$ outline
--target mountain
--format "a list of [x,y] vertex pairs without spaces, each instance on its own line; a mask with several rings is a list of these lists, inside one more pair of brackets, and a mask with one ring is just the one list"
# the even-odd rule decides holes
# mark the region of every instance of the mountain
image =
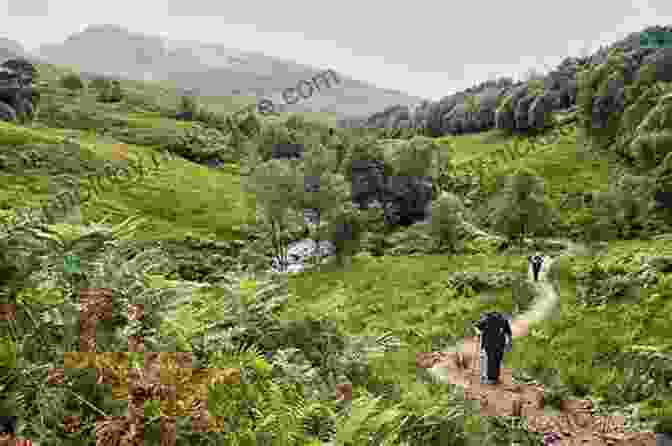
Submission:
[[[115,25],[94,25],[70,36],[64,42],[42,45],[36,54],[46,62],[72,66],[84,71],[117,76],[133,79],[170,81],[180,88],[189,89],[202,96],[215,96],[245,95],[270,98],[276,104],[283,104],[282,93],[285,89],[294,87],[301,81],[310,79],[327,70],[313,67],[255,52],[248,52],[227,48],[219,44],[171,40],[130,31]],[[336,73],[338,78],[330,87],[316,91],[307,99],[286,107],[287,111],[329,111],[341,116],[362,116],[396,104],[415,104],[423,100],[398,91],[389,90]]]
[[20,43],[6,38],[0,38],[0,63],[8,59],[19,57],[25,57],[29,55]]

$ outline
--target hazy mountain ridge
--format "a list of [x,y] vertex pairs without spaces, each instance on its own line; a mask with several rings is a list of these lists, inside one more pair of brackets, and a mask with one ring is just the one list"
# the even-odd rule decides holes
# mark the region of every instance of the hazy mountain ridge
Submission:
[[[171,81],[179,88],[191,89],[199,95],[215,96],[245,95],[269,98],[279,104],[283,103],[282,91],[295,86],[302,80],[309,80],[330,67],[318,68],[253,52],[248,52],[227,48],[219,44],[184,41],[175,41],[131,31],[115,25],[94,25],[71,35],[64,42],[41,45],[33,56],[40,60],[55,64],[72,66],[82,71],[142,80]],[[333,82],[331,88],[322,88],[307,99],[286,107],[287,111],[329,111],[341,116],[362,116],[396,104],[415,104],[423,100],[401,92],[377,87],[371,84],[353,79],[337,71],[339,83]]]

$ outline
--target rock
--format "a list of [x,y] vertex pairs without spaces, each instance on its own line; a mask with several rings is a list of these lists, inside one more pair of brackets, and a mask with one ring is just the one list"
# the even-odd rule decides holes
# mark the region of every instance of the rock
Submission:
[[308,261],[316,255],[323,258],[333,255],[335,251],[333,243],[327,240],[320,241],[319,248],[315,241],[309,238],[290,243],[287,248],[287,264],[284,270],[281,265],[280,259],[276,258],[272,259],[271,264],[272,270],[278,272],[286,272],[290,273],[299,272],[306,268]]
[[301,158],[305,147],[301,144],[291,143],[278,143],[273,147],[272,154],[272,159],[297,159]]

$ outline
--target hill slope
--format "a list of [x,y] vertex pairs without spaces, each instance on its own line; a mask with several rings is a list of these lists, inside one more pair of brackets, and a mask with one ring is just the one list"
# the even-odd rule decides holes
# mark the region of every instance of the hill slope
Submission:
[[[247,145],[207,123],[175,121],[168,112],[180,92],[157,83],[122,81],[126,97],[119,103],[100,103],[90,91],[72,95],[57,85],[65,67],[42,65],[43,103],[35,123],[25,127],[0,122],[1,295],[0,411],[17,414],[24,424],[20,435],[36,440],[93,444],[106,435],[111,446],[118,444],[121,432],[159,445],[160,432],[174,432],[178,445],[262,440],[277,446],[345,443],[374,445],[386,435],[394,445],[509,444],[539,445],[542,439],[519,418],[486,419],[460,390],[434,381],[414,360],[420,353],[445,350],[471,336],[470,325],[482,312],[496,310],[520,316],[532,307],[535,294],[526,284],[526,255],[538,250],[551,254],[559,249],[553,238],[580,238],[590,229],[593,208],[567,205],[566,198],[607,191],[620,200],[629,191],[610,179],[638,172],[619,158],[588,150],[574,123],[563,133],[518,139],[495,132],[434,139],[442,155],[450,156],[456,185],[442,184],[442,191],[456,193],[467,207],[460,246],[453,251],[440,248],[430,222],[388,229],[371,210],[359,253],[345,266],[330,262],[291,276],[268,272],[273,241],[248,190],[250,167],[247,148],[269,154],[278,143],[304,142],[309,152],[323,145],[350,155],[372,144],[345,129],[331,135],[326,126],[293,120],[261,120],[262,133],[237,134]],[[650,228],[630,228],[583,253],[557,260],[547,274],[559,295],[559,308],[516,341],[505,362],[517,382],[539,381],[560,400],[587,398],[604,414],[624,414],[627,429],[646,431],[672,408],[672,338],[668,327],[672,290],[672,241],[654,238],[668,231],[651,217]],[[548,232],[507,248],[491,235],[490,198],[499,194],[496,173],[518,173],[520,168],[533,169],[544,182],[543,195],[559,212]],[[94,334],[99,364],[80,354],[80,289],[112,289],[111,315]],[[474,181],[472,159],[487,157],[506,145],[531,144],[537,149],[493,165]],[[202,415],[204,406],[210,410],[212,433],[200,432],[186,415]],[[138,339],[143,342],[147,360],[159,358],[161,379],[142,367]],[[306,229],[298,217],[285,228],[286,241],[302,240]],[[111,169],[131,167],[142,161],[145,175],[118,173],[117,180],[107,180]],[[150,352],[188,352],[189,365]],[[394,155],[394,147],[409,147],[405,141],[376,141]],[[216,168],[206,166],[214,154],[227,160]],[[145,313],[141,324],[129,322],[139,307]],[[72,255],[80,259],[80,273],[70,272]],[[176,403],[144,401],[174,394]],[[169,160],[156,157],[159,151],[173,153]],[[226,109],[230,104],[211,104]]]
[[[277,103],[282,103],[281,94],[284,89],[296,86],[299,81],[307,80],[330,67],[319,69],[257,53],[249,53],[227,48],[222,45],[182,41],[170,42],[156,36],[148,36],[111,25],[95,25],[73,34],[65,42],[41,45],[36,55],[48,62],[76,67],[82,71],[122,76],[130,79],[170,81],[180,88],[194,90],[202,96],[220,96],[241,95],[257,97],[271,97]],[[412,104],[423,100],[400,92],[387,90],[350,78],[344,73],[338,73],[340,82],[331,88],[317,92],[308,100],[295,105],[288,105],[287,110],[301,110],[324,111],[344,116],[362,116],[395,103]],[[100,50],[101,46],[109,49],[103,54]]]

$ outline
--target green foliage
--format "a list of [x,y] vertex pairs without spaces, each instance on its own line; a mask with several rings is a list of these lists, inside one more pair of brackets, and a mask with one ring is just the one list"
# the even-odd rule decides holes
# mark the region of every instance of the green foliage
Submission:
[[431,220],[428,226],[429,232],[438,242],[440,247],[447,246],[450,252],[457,252],[460,243],[465,235],[462,224],[467,215],[467,210],[459,198],[455,194],[447,193],[439,198],[432,206]]
[[651,199],[653,185],[650,178],[642,176],[624,175],[616,185],[611,185],[610,190],[596,193],[592,209],[592,220],[587,227],[586,236],[588,241],[592,242],[597,241],[613,240],[615,238],[631,238],[644,230],[649,213],[649,203]]
[[389,163],[397,176],[426,176],[430,174],[430,169],[434,163],[435,153],[438,153],[439,147],[432,139],[422,136],[416,136],[406,142],[406,141],[396,147],[392,156],[387,158]]
[[101,90],[105,88],[110,86],[111,82],[111,80],[107,78],[103,77],[95,77],[88,84],[91,89],[97,90]]
[[116,103],[121,102],[124,97],[124,93],[121,87],[120,81],[116,80],[112,80],[107,82],[100,88],[98,93],[97,100],[104,103]]
[[361,243],[364,233],[364,224],[361,215],[355,210],[350,202],[345,202],[339,212],[333,219],[330,226],[329,240],[334,244],[336,258],[339,265],[344,265],[346,260],[351,259],[361,247]]
[[544,91],[544,83],[543,79],[533,79],[527,82],[528,90],[528,94],[536,97],[542,95]]
[[[239,385],[217,384],[208,388],[208,410],[211,415],[224,418],[225,426],[225,438],[229,441],[237,441],[253,445],[259,433],[266,433],[272,438],[273,444],[288,445],[304,445],[308,439],[304,429],[304,421],[309,415],[323,407],[320,403],[308,403],[303,396],[302,386],[298,384],[284,384],[273,380],[268,368],[264,366],[262,357],[258,356],[250,361],[243,361],[240,367],[248,373]],[[219,352],[212,355],[209,363],[211,367],[223,368],[232,366],[231,355]]]
[[577,104],[580,125],[590,139],[601,146],[607,146],[613,142],[620,117],[617,115],[609,117],[609,123],[605,129],[599,128],[593,124],[592,117],[593,105],[594,99],[603,93],[609,79],[617,78],[622,75],[623,65],[623,57],[621,52],[617,48],[609,54],[607,62],[596,67],[580,71],[577,75],[578,86],[577,97]]
[[548,227],[552,217],[552,212],[547,200],[544,195],[544,184],[534,171],[527,169],[520,169],[507,179],[501,192],[495,199],[494,212],[494,227],[512,240],[516,235],[522,240],[525,234],[533,234],[541,232]]
[[198,110],[198,105],[197,101],[195,97],[191,95],[182,95],[180,98],[180,102],[178,106],[178,110],[179,112],[196,114]]
[[60,79],[60,85],[64,88],[68,89],[73,93],[84,88],[84,84],[81,79],[80,76],[75,73],[71,73],[64,76]]
[[465,100],[465,106],[468,113],[473,114],[478,113],[478,112],[480,108],[480,104],[478,96],[471,94],[473,95],[468,95],[466,99]]
[[499,101],[499,104],[496,110],[496,113],[502,113],[509,112],[513,111],[513,104],[512,95],[510,94],[506,94],[508,95],[504,95]]
[[[94,444],[93,425],[101,415],[124,415],[127,401],[111,401],[108,387],[96,385],[94,371],[70,372],[66,386],[45,386],[47,365],[61,362],[63,351],[77,350],[77,286],[109,286],[115,289],[114,319],[100,323],[99,350],[125,351],[129,334],[144,334],[148,350],[192,350],[202,366],[242,368],[241,386],[215,384],[210,387],[212,410],[222,416],[227,432],[207,435],[192,432],[189,421],[178,420],[178,444],[218,444],[214,437],[230,444],[316,445],[338,439],[364,445],[393,444],[539,444],[520,419],[479,420],[473,407],[448,386],[419,381],[413,358],[419,351],[447,346],[465,334],[470,321],[492,305],[505,311],[521,311],[537,293],[518,281],[493,290],[491,300],[483,304],[477,282],[471,288],[436,278],[461,270],[490,279],[492,271],[524,268],[524,257],[507,258],[496,250],[499,240],[479,236],[465,244],[465,252],[434,256],[438,239],[450,246],[459,236],[460,213],[498,191],[505,197],[493,215],[502,221],[506,202],[546,203],[530,172],[516,172],[529,179],[497,184],[492,164],[484,166],[485,177],[435,202],[434,225],[416,225],[390,235],[381,225],[381,211],[357,212],[348,205],[348,167],[353,158],[386,160],[389,172],[430,173],[445,180],[454,161],[491,151],[494,140],[478,134],[453,138],[433,167],[432,144],[441,142],[406,134],[394,153],[370,131],[337,130],[335,135],[297,115],[282,123],[258,119],[253,112],[227,126],[221,115],[201,108],[192,124],[161,117],[178,102],[179,95],[159,97],[158,87],[125,81],[122,102],[94,103],[88,98],[68,98],[60,88],[45,89],[46,112],[40,110],[40,127],[17,135],[14,125],[0,128],[2,141],[24,143],[6,156],[4,208],[32,199],[47,175],[77,176],[99,167],[96,159],[64,167],[71,150],[61,154],[53,139],[66,132],[52,127],[104,130],[110,137],[147,147],[133,147],[134,156],[160,146],[198,163],[220,158],[236,163],[214,171],[179,159],[138,189],[129,189],[82,207],[83,219],[104,218],[116,223],[139,211],[148,218],[127,241],[100,228],[87,232],[42,228],[43,235],[20,231],[0,247],[1,299],[18,303],[17,323],[3,325],[0,340],[9,339],[18,366],[0,372],[0,408],[27,420],[24,434],[44,444]],[[591,268],[579,254],[564,258],[559,289],[564,293],[555,317],[537,326],[516,344],[510,365],[548,375],[547,388],[563,395],[592,393],[616,404],[641,403],[643,419],[662,417],[670,399],[669,357],[625,353],[634,342],[667,348],[669,278],[664,274],[646,275],[603,262],[586,278],[577,273]],[[361,240],[339,247],[341,258],[363,249],[383,257],[356,256],[347,268],[323,268],[286,277],[251,272],[252,258],[265,270],[274,240],[286,243],[301,236],[303,206],[321,208],[321,223],[312,236],[336,236],[338,224],[350,221],[361,225]],[[670,125],[664,85],[644,76],[627,88],[628,104],[616,140],[658,170],[646,173],[662,185],[671,171],[663,133]],[[579,164],[573,136],[521,162],[542,175],[555,200],[560,184],[566,193],[602,189],[606,183],[595,162]],[[574,219],[577,233],[602,217],[614,219],[614,237],[637,236],[647,217],[641,201],[649,187],[641,178],[626,177],[609,191],[611,204],[602,211],[583,210]],[[263,164],[276,142],[302,143],[307,149],[303,161]],[[334,403],[334,384],[348,380],[354,385],[355,403]],[[125,312],[130,301],[143,303],[148,317],[140,324],[129,324]],[[63,415],[82,414],[82,432],[68,435],[59,428]],[[71,254],[82,257],[82,276],[64,271],[62,257]],[[304,176],[320,176],[320,193],[303,193]],[[148,408],[148,428],[158,442],[157,406]],[[251,184],[249,207],[241,206],[240,175]],[[98,156],[96,145],[109,146],[92,134],[75,133],[91,143],[91,152]],[[22,175],[15,171],[19,162],[34,163],[36,175]],[[594,94],[603,94],[604,82],[619,75],[607,72],[594,87]],[[243,223],[249,209],[259,210],[258,226]],[[536,214],[520,211],[517,218],[539,219]],[[667,241],[645,242],[668,251]],[[625,297],[637,298],[638,305],[625,305]],[[47,139],[48,146],[33,144],[39,136]],[[250,171],[240,172],[235,164],[246,164]],[[161,115],[148,112],[155,102]],[[81,145],[73,155],[85,156]],[[286,217],[283,226],[272,224]]]
[[262,164],[256,168],[245,184],[246,191],[254,195],[260,213],[258,214],[259,220],[266,228],[272,241],[275,255],[283,265],[287,265],[287,247],[286,232],[289,227],[292,216],[296,219],[300,208],[299,203],[301,192],[303,185],[296,166],[277,159],[272,159]]

